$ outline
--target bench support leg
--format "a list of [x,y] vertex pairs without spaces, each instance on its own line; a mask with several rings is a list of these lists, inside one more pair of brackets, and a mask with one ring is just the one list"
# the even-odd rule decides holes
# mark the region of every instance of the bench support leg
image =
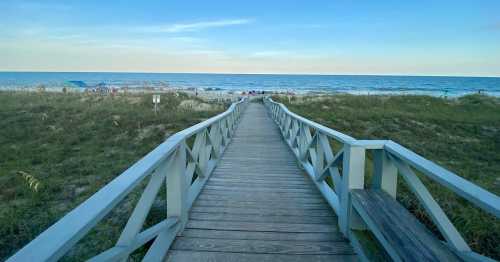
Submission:
[[364,189],[365,157],[365,148],[360,146],[351,145],[345,144],[344,149],[343,167],[342,176],[342,187],[340,201],[339,227],[344,236],[348,237],[350,229],[357,229],[362,230],[367,228],[357,212],[353,208],[351,204],[350,194],[350,190],[355,189]]
[[382,189],[387,193],[394,198],[396,198],[397,186],[397,168],[388,157],[386,152],[382,149],[377,149],[373,151],[374,153],[374,165],[373,184],[373,189]]

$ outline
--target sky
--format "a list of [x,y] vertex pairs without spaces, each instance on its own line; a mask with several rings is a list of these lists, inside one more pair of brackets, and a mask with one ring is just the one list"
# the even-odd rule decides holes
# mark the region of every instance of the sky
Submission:
[[0,0],[0,71],[173,72],[244,73],[423,75],[500,76],[500,0],[404,0],[375,0],[283,1],[279,0],[227,1],[197,1],[153,0],[149,1],[87,0],[83,1],[27,0]]

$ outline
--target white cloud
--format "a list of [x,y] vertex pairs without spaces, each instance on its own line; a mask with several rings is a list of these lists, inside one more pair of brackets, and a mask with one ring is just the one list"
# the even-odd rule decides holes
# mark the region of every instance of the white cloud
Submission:
[[297,59],[308,59],[321,58],[325,56],[325,54],[318,53],[310,50],[262,50],[260,51],[255,52],[248,54],[249,59],[250,58],[261,59],[272,59],[281,58],[292,59],[290,58]]
[[175,41],[181,43],[191,44],[195,44],[205,42],[205,39],[194,37],[170,37],[166,39],[168,39],[172,41]]
[[232,19],[230,20],[223,20],[209,21],[190,23],[179,23],[167,25],[162,25],[143,27],[141,29],[146,32],[165,33],[193,32],[213,28],[224,27],[238,25],[242,25],[252,23],[253,21],[249,19]]
[[261,51],[255,52],[250,55],[253,57],[268,57],[283,56],[288,55],[291,53],[287,51],[269,50],[265,50],[267,51]]

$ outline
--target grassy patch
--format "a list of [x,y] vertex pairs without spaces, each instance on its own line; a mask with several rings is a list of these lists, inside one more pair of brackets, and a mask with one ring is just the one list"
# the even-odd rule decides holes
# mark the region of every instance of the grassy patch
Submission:
[[[43,93],[0,92],[0,183],[2,187],[0,198],[0,259],[4,259],[20,248],[69,211],[78,205],[167,138],[171,134],[204,120],[224,110],[225,106],[201,103],[201,101],[183,94],[163,94],[158,115],[153,112],[151,95],[131,95],[105,96],[78,94]],[[133,192],[100,226],[98,232],[91,232],[82,247],[71,251],[71,257],[85,259],[87,255],[111,245],[126,221],[128,215],[141,191]]]
[[[390,139],[443,166],[461,176],[498,195],[500,194],[500,99],[479,95],[471,95],[451,100],[426,96],[369,96],[336,95],[332,96],[310,97],[274,98],[288,106],[290,110],[324,125],[359,139]],[[472,206],[455,194],[434,182],[424,179],[425,184],[473,249],[478,252],[500,260],[500,220]],[[424,211],[410,192],[405,188],[400,179],[398,199],[432,229],[436,230],[426,216]]]

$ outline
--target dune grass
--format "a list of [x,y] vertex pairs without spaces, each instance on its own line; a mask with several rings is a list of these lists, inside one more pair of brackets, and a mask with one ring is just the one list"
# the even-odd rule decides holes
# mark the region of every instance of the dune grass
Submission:
[[[151,96],[146,94],[106,96],[78,94],[19,92],[0,92],[0,183],[2,187],[0,196],[0,260],[7,258],[53,223],[90,196],[172,134],[225,110],[225,105],[208,104],[184,94],[163,94],[158,115],[153,112]],[[126,199],[100,227],[98,231],[91,232],[82,247],[71,251],[67,260],[83,260],[89,255],[112,245],[123,226],[140,193],[140,190]]]
[[[368,96],[334,95],[328,96],[294,97],[275,97],[275,100],[282,102],[292,111],[324,125],[352,136],[357,139],[390,139],[397,142],[463,177],[496,194],[500,195],[500,99],[479,95],[470,95],[455,99],[447,99],[425,96]],[[473,250],[500,260],[500,220],[473,206],[440,185],[427,179],[423,179],[426,185],[457,228],[463,235]],[[416,199],[399,179],[398,199],[433,231],[438,232]]]
[[[163,95],[159,115],[153,113],[150,95],[119,95],[115,97],[78,94],[0,92],[0,181],[4,188],[0,192],[0,259],[5,259],[73,208],[82,202],[173,133],[225,110],[223,105],[211,106],[186,95]],[[326,97],[280,98],[292,111],[359,139],[391,139],[405,146],[496,194],[500,194],[500,99],[474,95],[451,100],[422,96],[362,96],[336,95]],[[500,221],[473,206],[437,184],[424,179],[434,196],[475,251],[500,260]],[[82,260],[113,245],[140,193],[140,189],[135,191],[75,248],[63,260]],[[422,208],[400,180],[399,201],[436,232]]]

